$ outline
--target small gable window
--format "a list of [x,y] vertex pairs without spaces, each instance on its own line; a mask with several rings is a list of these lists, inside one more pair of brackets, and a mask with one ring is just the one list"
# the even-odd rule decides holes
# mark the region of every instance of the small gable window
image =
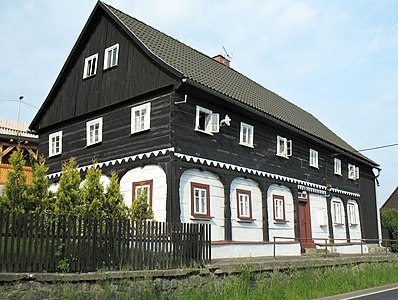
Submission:
[[97,119],[90,121],[86,123],[86,134],[87,146],[102,142],[102,129],[103,119],[102,117]]
[[214,114],[211,110],[198,106],[196,106],[195,130],[198,131],[206,133],[211,135],[215,133],[219,132],[219,126],[220,122],[219,118],[219,114],[215,113]]
[[84,68],[83,79],[90,77],[95,75],[97,71],[98,53],[95,54],[85,59]]
[[341,168],[341,160],[336,158],[334,160],[334,174],[338,175],[342,175]]
[[251,125],[241,122],[240,133],[240,145],[248,146],[249,147],[253,147],[253,141],[254,127]]
[[61,154],[62,152],[62,131],[58,131],[49,135],[49,157]]
[[286,158],[290,157],[292,154],[292,141],[280,136],[277,136],[277,156],[283,157]]
[[318,151],[311,149],[310,150],[309,164],[311,167],[318,168]]
[[142,105],[136,106],[131,108],[131,134],[137,133],[142,131],[149,130],[150,128],[150,112],[151,106],[150,102],[149,102]]
[[119,44],[115,44],[115,45],[105,49],[104,60],[104,70],[105,70],[112,67],[117,66],[118,60]]

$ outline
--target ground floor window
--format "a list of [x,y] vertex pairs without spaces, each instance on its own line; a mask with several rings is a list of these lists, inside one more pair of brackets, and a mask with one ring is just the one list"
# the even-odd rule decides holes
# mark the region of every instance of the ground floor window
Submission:
[[197,217],[202,217],[209,218],[210,216],[210,187],[209,185],[192,182],[191,183],[191,215]]
[[343,224],[342,203],[339,201],[334,201],[332,202],[333,218],[333,223],[337,225],[341,225]]
[[280,222],[286,222],[285,209],[285,201],[284,196],[278,195],[273,195],[273,204],[274,220]]
[[244,220],[252,220],[252,208],[251,191],[239,189],[236,190],[238,218]]
[[153,186],[153,180],[147,180],[145,181],[133,182],[133,201],[139,197],[139,196],[143,195],[146,199],[149,205],[152,207]]

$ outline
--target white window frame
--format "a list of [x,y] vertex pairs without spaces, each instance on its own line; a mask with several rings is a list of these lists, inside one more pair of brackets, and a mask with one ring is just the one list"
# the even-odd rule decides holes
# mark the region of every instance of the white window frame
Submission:
[[[97,71],[98,59],[98,53],[95,54],[90,56],[86,58],[84,64],[83,79],[91,77],[95,75],[96,75]],[[94,67],[93,64],[93,60],[94,62]]]
[[[55,156],[61,154],[62,152],[62,131],[60,131],[50,134],[49,135],[49,157]],[[59,142],[58,148],[58,152],[56,146],[53,147],[53,139],[55,139],[58,138],[58,144]]]
[[359,217],[356,203],[348,201],[347,205],[348,221],[350,226],[355,226],[359,224]]
[[[104,70],[117,66],[118,62],[119,50],[119,44],[115,44],[115,45],[109,47],[105,49],[104,56],[104,64],[103,68]],[[116,53],[115,55],[113,54]],[[110,53],[110,57],[109,55]]]
[[[131,107],[131,134],[133,134],[148,130],[150,129],[150,127],[151,103],[149,102],[138,106]],[[136,113],[138,113],[137,117]],[[135,126],[138,125],[140,126]]]
[[[195,127],[195,131],[197,131],[212,135],[219,132],[220,117],[218,113],[214,113],[210,110],[203,107],[197,105],[196,108]],[[201,125],[200,118],[204,116],[205,117],[204,124],[203,123],[204,129],[200,128]]]
[[[89,146],[102,142],[103,122],[103,118],[101,117],[87,122],[86,123],[86,146]],[[95,135],[94,135],[96,130],[95,127],[98,123],[98,132],[97,139]],[[92,128],[94,125],[93,131],[94,133],[92,137],[92,134],[91,136]]]
[[[248,124],[243,122],[241,122],[240,129],[240,142],[239,144],[244,146],[251,147],[253,148],[254,130],[254,126]],[[245,130],[246,132],[246,133],[244,132]]]
[[333,223],[336,225],[343,225],[343,215],[342,206],[342,202],[337,200],[333,200],[332,202],[333,218]]
[[276,155],[285,158],[289,158],[291,155],[292,157],[292,142],[291,140],[287,140],[285,137],[277,136],[277,151]]
[[356,166],[352,164],[348,164],[348,178],[354,180],[355,180],[359,179],[360,175],[359,177],[359,167]]
[[319,168],[318,159],[319,159],[318,156],[318,151],[314,150],[315,149],[310,149],[309,160],[309,164],[310,166],[315,168]]
[[341,170],[342,165],[341,160],[336,158],[334,158],[334,174],[337,175],[342,175],[342,168]]

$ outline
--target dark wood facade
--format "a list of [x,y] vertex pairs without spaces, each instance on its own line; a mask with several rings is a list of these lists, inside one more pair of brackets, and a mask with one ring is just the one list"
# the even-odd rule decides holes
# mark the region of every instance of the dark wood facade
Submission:
[[[191,84],[178,78],[158,61],[146,53],[116,22],[100,9],[95,9],[46,101],[33,123],[39,135],[39,151],[48,158],[49,134],[63,130],[63,145],[62,154],[47,159],[50,173],[60,172],[62,162],[75,155],[80,166],[90,165],[94,157],[99,163],[134,155],[172,147],[176,152],[280,175],[361,195],[357,200],[364,238],[378,238],[376,207],[375,176],[369,163],[322,140],[247,106],[243,107],[233,101],[226,101],[223,96]],[[273,183],[280,184],[280,181],[210,166],[205,166],[179,160],[172,153],[158,157],[144,157],[138,161],[131,161],[121,164],[103,166],[104,174],[116,169],[120,177],[133,167],[150,164],[159,164],[167,174],[167,219],[179,220],[181,209],[179,205],[179,182],[182,171],[192,168],[209,171],[218,175],[225,188],[225,240],[231,240],[231,215],[229,187],[234,177],[241,176],[257,181],[263,193],[263,240],[268,242],[268,209],[266,203],[267,188]],[[231,120],[231,125],[221,127],[219,133],[208,135],[194,130],[197,104],[218,113],[222,119],[227,113]],[[131,106],[151,102],[151,125],[149,130],[136,134],[131,134]],[[103,117],[103,139],[101,143],[86,147],[86,122],[99,117]],[[118,66],[103,71],[104,49],[117,43],[120,48]],[[239,145],[241,121],[254,126],[254,148]],[[95,76],[83,80],[84,58],[98,52],[98,68]],[[288,159],[276,156],[278,135],[293,141],[293,154]],[[291,190],[295,200],[295,236],[300,237],[298,190],[297,184],[282,183]],[[355,164],[360,170],[360,180],[348,179],[348,163]],[[309,167],[309,154],[311,148],[319,152],[319,168]],[[330,202],[331,196],[336,195],[343,199],[347,218],[347,202],[351,197],[331,192],[328,196],[328,215],[331,220]],[[334,175],[334,157],[341,159],[342,175]],[[333,226],[330,222],[330,236],[333,237]]]

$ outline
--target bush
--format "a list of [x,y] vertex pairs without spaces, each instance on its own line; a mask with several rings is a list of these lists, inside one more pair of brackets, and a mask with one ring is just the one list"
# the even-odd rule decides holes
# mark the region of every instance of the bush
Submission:
[[[381,219],[382,227],[383,229],[387,229],[394,240],[398,240],[398,209],[394,209],[393,208],[389,209],[382,209],[380,213],[381,215]],[[394,242],[392,243],[391,244],[391,251],[394,252],[398,252],[398,243]]]

